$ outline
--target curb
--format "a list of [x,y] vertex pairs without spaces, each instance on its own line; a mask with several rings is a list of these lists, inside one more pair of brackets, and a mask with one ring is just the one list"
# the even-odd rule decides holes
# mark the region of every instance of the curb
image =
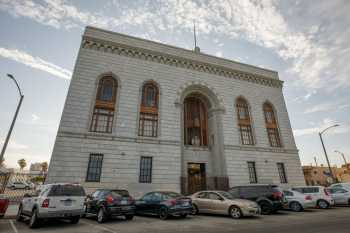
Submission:
[[16,219],[16,215],[6,215],[2,218],[0,218],[1,219]]

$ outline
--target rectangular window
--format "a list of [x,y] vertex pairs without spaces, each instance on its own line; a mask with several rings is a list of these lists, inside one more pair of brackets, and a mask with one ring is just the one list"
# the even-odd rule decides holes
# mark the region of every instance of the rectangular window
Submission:
[[279,135],[278,130],[277,128],[267,128],[267,131],[269,139],[270,145],[273,147],[281,147],[281,144]]
[[283,183],[288,183],[285,170],[284,163],[277,163],[277,166],[280,178],[280,182]]
[[157,114],[141,113],[140,116],[139,126],[139,130],[138,135],[140,136],[157,137],[158,121],[158,116]]
[[115,111],[101,108],[95,108],[93,114],[90,131],[95,132],[108,133],[112,133],[112,128],[113,122],[114,112]]
[[140,167],[139,182],[142,183],[152,183],[152,157],[146,157],[142,156],[140,162]]
[[100,182],[101,172],[102,170],[103,154],[90,154],[89,162],[88,167],[86,179],[86,182]]
[[250,183],[257,183],[257,177],[256,173],[255,162],[247,162],[248,164],[249,177]]
[[254,145],[253,137],[252,132],[251,126],[249,125],[239,125],[240,132],[241,136],[241,141],[243,145]]

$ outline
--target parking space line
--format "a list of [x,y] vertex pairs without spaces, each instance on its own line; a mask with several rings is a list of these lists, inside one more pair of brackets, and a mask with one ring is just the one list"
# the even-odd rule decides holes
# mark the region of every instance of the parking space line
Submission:
[[86,224],[99,229],[102,230],[112,233],[118,233],[114,231],[113,231],[108,228],[98,225],[93,224],[88,222],[89,221],[83,220],[80,221]]
[[13,220],[9,220],[10,224],[12,228],[15,233],[18,233],[18,231],[14,223],[13,224]]

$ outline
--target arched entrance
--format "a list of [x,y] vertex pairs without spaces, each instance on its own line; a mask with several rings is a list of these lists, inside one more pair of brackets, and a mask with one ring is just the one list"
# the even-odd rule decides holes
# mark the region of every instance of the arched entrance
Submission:
[[182,123],[182,169],[181,186],[183,194],[190,194],[200,190],[213,189],[228,189],[228,179],[226,173],[226,164],[224,155],[222,123],[222,115],[224,111],[220,105],[216,96],[207,86],[194,85],[188,87],[183,91],[181,100],[182,111],[181,115]]

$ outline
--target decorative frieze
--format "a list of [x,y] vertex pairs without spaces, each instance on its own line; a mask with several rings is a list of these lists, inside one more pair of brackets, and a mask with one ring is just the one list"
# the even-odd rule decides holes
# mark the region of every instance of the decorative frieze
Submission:
[[127,45],[103,40],[86,36],[84,36],[82,43],[82,48],[89,49],[135,58],[158,63],[197,71],[231,78],[239,80],[242,80],[262,85],[280,88],[283,86],[283,81],[263,76],[236,70],[221,66],[198,61],[193,60],[168,54],[158,52],[141,48],[134,47]]

